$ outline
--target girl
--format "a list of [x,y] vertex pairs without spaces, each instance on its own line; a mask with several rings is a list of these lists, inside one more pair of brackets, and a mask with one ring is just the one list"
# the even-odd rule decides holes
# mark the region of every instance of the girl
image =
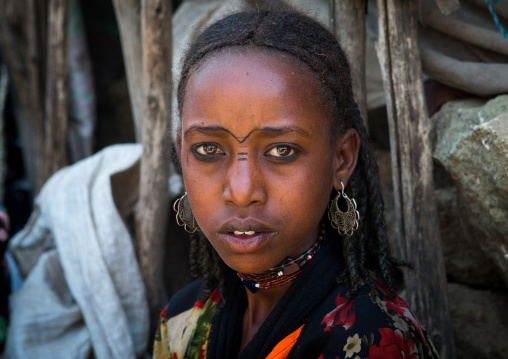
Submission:
[[372,148],[353,98],[349,65],[336,39],[316,21],[295,12],[258,10],[230,15],[207,28],[190,47],[185,58],[177,93],[180,122],[177,132],[177,147],[187,193],[174,204],[178,222],[190,232],[198,231],[191,244],[191,268],[200,279],[177,293],[162,313],[154,350],[155,358],[433,358],[438,357],[421,325],[408,307],[396,294],[396,266],[402,264],[390,256],[377,168]]

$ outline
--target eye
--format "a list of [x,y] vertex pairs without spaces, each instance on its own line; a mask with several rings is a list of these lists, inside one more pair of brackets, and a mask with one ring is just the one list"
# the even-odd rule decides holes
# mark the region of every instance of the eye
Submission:
[[212,144],[202,144],[195,147],[194,146],[194,151],[201,155],[210,155],[221,154],[225,152],[221,149],[221,148],[216,145]]
[[264,154],[268,156],[281,158],[282,157],[290,157],[296,154],[297,152],[294,148],[288,145],[279,145],[274,147]]
[[202,143],[192,147],[191,151],[195,158],[201,161],[213,161],[217,159],[221,156],[226,155],[223,149],[217,145],[212,143]]

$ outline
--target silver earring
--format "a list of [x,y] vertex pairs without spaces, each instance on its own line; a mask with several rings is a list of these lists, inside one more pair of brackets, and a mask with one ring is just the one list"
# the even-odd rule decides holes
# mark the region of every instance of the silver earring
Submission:
[[[352,197],[351,199],[344,193],[344,185],[341,180],[342,190],[338,192],[337,196],[331,201],[329,206],[328,217],[330,221],[333,228],[337,229],[340,235],[346,235],[351,236],[354,231],[358,229],[358,222],[360,218],[356,202]],[[347,205],[347,210],[344,212],[341,211],[339,207],[339,201],[341,197],[346,201]]]
[[199,231],[199,227],[192,212],[187,195],[186,191],[185,194],[174,202],[173,208],[176,212],[176,221],[179,226],[183,226],[185,231],[189,233],[193,233]]

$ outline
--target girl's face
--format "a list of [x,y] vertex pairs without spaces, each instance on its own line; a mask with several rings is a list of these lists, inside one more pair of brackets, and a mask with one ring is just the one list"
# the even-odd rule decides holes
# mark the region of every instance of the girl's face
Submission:
[[287,257],[295,258],[307,250],[317,238],[320,220],[325,211],[333,185],[348,180],[344,174],[344,160],[340,150],[330,142],[331,117],[320,101],[318,84],[306,68],[283,57],[261,52],[249,51],[243,54],[226,52],[205,60],[189,79],[183,101],[181,130],[177,140],[185,185],[192,210],[200,228],[228,266],[243,273],[259,273],[277,265]]

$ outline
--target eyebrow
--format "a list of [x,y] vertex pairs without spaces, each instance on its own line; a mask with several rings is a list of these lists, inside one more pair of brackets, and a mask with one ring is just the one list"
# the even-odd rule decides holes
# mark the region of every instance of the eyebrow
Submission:
[[198,126],[196,125],[191,127],[184,132],[184,138],[193,132],[197,132],[207,134],[211,134],[223,132],[228,134],[235,138],[240,144],[247,140],[250,135],[255,132],[260,132],[264,135],[274,137],[293,132],[296,132],[306,137],[310,137],[307,131],[298,126],[293,126],[269,127],[255,128],[248,133],[244,138],[240,138],[235,135],[227,129],[221,126]]

